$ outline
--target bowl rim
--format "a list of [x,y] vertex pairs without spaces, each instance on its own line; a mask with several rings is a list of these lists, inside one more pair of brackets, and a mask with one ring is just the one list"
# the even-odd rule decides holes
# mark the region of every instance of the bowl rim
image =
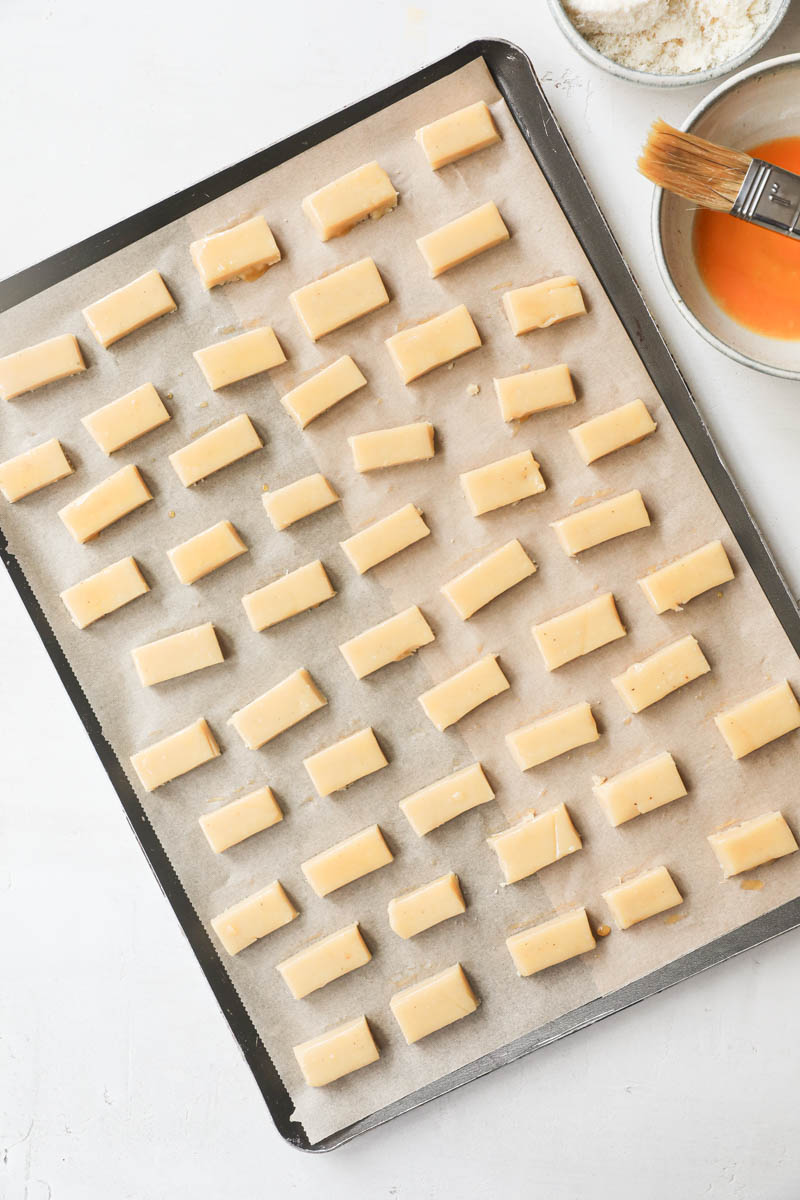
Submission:
[[775,32],[787,14],[792,0],[776,0],[774,12],[754,39],[735,56],[705,70],[682,74],[667,75],[630,68],[599,52],[591,44],[578,30],[569,17],[561,0],[547,0],[548,6],[557,25],[562,33],[572,45],[586,60],[611,74],[643,86],[663,88],[674,88],[708,83],[741,67],[762,49]]
[[[691,310],[676,286],[666,259],[661,232],[661,221],[665,192],[657,187],[654,191],[651,212],[651,232],[655,255],[661,276],[667,291],[677,308],[688,324],[710,344],[730,358],[742,365],[753,368],[765,374],[792,380],[800,380],[800,368],[787,368],[771,365],[735,349],[712,332]],[[704,114],[716,104],[722,97],[753,77],[800,65],[800,51],[755,64],[722,83],[699,102],[680,126],[683,131],[690,131]]]

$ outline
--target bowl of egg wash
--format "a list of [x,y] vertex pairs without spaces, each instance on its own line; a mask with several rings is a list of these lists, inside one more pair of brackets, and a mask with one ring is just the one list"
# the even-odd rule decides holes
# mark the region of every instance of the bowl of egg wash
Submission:
[[[708,342],[737,362],[779,377],[800,380],[800,241],[740,220],[727,213],[703,210],[668,192],[657,190],[653,202],[652,229],[656,258],[667,289],[682,315]],[[800,174],[800,53],[753,65],[715,89],[693,111],[682,126],[684,130]]]

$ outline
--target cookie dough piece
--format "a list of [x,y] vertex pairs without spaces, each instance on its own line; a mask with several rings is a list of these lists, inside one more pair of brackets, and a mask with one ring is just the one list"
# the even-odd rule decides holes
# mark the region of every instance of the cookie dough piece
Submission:
[[622,674],[612,679],[612,683],[630,711],[638,713],[711,670],[709,665],[696,639],[690,634],[665,647],[641,662],[634,663]]
[[434,926],[466,911],[466,907],[457,875],[451,871],[433,881],[390,901],[388,907],[389,922],[393,931],[404,939],[409,939]]
[[443,731],[482,704],[508,689],[510,685],[498,663],[496,654],[489,654],[422,694],[418,699],[428,717],[438,730]]
[[668,610],[679,611],[682,606],[697,596],[713,588],[718,587],[735,577],[729,560],[721,541],[715,540],[639,580],[638,583],[654,611],[659,614]]
[[434,278],[509,239],[510,234],[495,203],[488,202],[417,240],[417,245],[430,271],[430,275]]
[[283,820],[283,813],[270,788],[265,786],[218,808],[212,812],[200,816],[199,823],[211,849],[218,854]]
[[571,556],[622,535],[650,526],[650,519],[640,492],[634,490],[627,493],[593,505],[551,524],[565,553]]
[[248,748],[255,750],[326,705],[327,699],[317,686],[307,670],[303,668],[295,671],[281,682],[232,715],[227,722],[234,727]]
[[443,586],[440,590],[463,620],[467,620],[476,612],[505,592],[533,574],[537,568],[517,539],[513,539],[478,563]]
[[279,881],[275,881],[263,889],[232,906],[211,920],[211,925],[229,955],[236,955],[257,941],[296,918],[298,913]]
[[72,334],[63,334],[11,354],[0,359],[0,399],[11,400],[40,387],[83,371],[86,367],[77,339]]
[[331,1030],[294,1047],[293,1051],[306,1083],[314,1088],[324,1086],[378,1060],[380,1056],[371,1033],[366,1017],[362,1016],[355,1020],[342,1024]]
[[263,443],[247,414],[240,414],[167,456],[183,486],[188,487],[263,447]]
[[413,606],[369,629],[338,647],[356,679],[361,679],[389,664],[403,659],[434,640],[435,636],[418,606]]
[[714,852],[726,878],[731,877],[773,861],[798,850],[798,843],[781,812],[777,811],[764,814],[711,835],[707,839]]
[[533,626],[531,630],[547,669],[552,671],[574,660],[625,636],[626,631],[618,615],[613,594],[606,593],[589,602],[549,620]]
[[296,522],[337,502],[341,498],[323,474],[317,473],[303,478],[274,491],[264,493],[262,497],[265,509],[274,528],[279,531],[287,528]]
[[301,868],[309,884],[318,896],[322,897],[392,862],[394,857],[386,844],[379,826],[375,824],[344,840],[301,864]]
[[242,597],[242,603],[253,631],[259,632],[276,624],[315,607],[336,595],[322,563],[317,560],[280,577],[269,584]]
[[429,535],[430,531],[419,509],[414,504],[408,504],[391,515],[376,522],[339,544],[358,573],[363,574],[370,569]]
[[415,136],[421,146],[432,169],[437,170],[449,164],[498,142],[501,138],[488,105],[483,101],[479,101],[424,126],[417,130]]
[[302,202],[302,208],[320,238],[323,242],[346,234],[357,224],[366,219],[378,219],[396,207],[398,195],[387,173],[375,160],[352,171],[305,197]]
[[395,993],[390,1000],[390,1008],[408,1044],[412,1044],[425,1037],[469,1015],[477,1009],[479,1003],[460,962],[441,972]]
[[363,473],[434,457],[434,426],[427,421],[386,429],[373,431],[348,437],[356,470]]
[[573,404],[577,401],[569,368],[564,363],[553,366],[525,372],[493,381],[503,419],[507,422],[524,419],[535,413]]
[[562,804],[538,816],[530,814],[508,829],[485,840],[497,855],[507,885],[529,876],[582,848],[582,841],[570,818],[566,805]]
[[665,751],[610,778],[604,778],[594,783],[593,790],[610,824],[614,827],[685,796],[687,791],[671,753]]
[[402,382],[407,384],[471,351],[479,348],[482,344],[481,337],[467,308],[462,304],[438,316],[398,332],[386,340],[385,344]]
[[586,310],[580,286],[573,276],[561,276],[533,285],[520,288],[504,293],[503,304],[512,332],[517,336],[536,329],[545,328],[572,317],[584,314]]
[[666,867],[662,866],[654,870],[647,872],[604,893],[603,897],[607,904],[619,929],[625,930],[640,922],[683,903],[683,899]]
[[91,331],[100,345],[107,348],[115,342],[156,319],[178,308],[158,270],[151,270],[130,283],[88,306],[82,312]]
[[468,811],[493,800],[495,795],[483,771],[482,765],[476,762],[412,794],[400,801],[399,806],[415,833],[421,837]]
[[75,540],[82,544],[89,541],[110,525],[154,498],[135,465],[129,465],[119,470],[58,511],[58,515]]
[[462,487],[474,517],[539,494],[547,488],[539,470],[539,466],[531,451],[527,450],[464,473],[459,476]]
[[519,932],[505,940],[519,977],[526,977],[593,950],[596,945],[585,908],[580,908]]
[[166,783],[179,777],[219,756],[221,752],[212,731],[204,718],[199,718],[187,727],[132,755],[130,760],[139,779],[146,791],[151,792]]
[[505,740],[511,754],[519,768],[524,771],[541,764],[569,751],[598,740],[599,734],[589,702],[581,702],[566,709],[537,720],[506,735]]
[[372,258],[367,257],[331,273],[291,293],[289,299],[305,332],[314,341],[388,304],[389,297],[379,271]]
[[79,629],[85,628],[97,620],[117,610],[150,590],[134,558],[129,556],[118,561],[60,593],[60,597],[67,609],[72,620]]
[[222,231],[197,240],[190,245],[190,254],[206,290],[233,280],[252,280],[258,278],[271,266],[280,261],[281,254],[273,235],[263,215],[259,215]]
[[198,364],[209,387],[215,391],[273,368],[286,362],[286,357],[272,328],[268,326],[263,326],[210,345],[193,352],[193,356]]
[[345,398],[367,384],[367,380],[354,361],[348,354],[340,358],[280,398],[282,404],[301,429]]
[[784,681],[764,691],[715,717],[715,723],[726,742],[734,759],[739,759],[784,735],[800,727],[800,707],[788,682]]
[[83,417],[82,423],[99,447],[109,455],[172,419],[161,400],[153,383],[146,383],[129,393]]
[[369,962],[372,956],[366,945],[356,922],[326,937],[319,939],[299,952],[277,964],[277,969],[295,999],[301,999]]
[[218,641],[213,623],[209,622],[134,648],[131,653],[140,681],[145,688],[223,662],[224,657]]
[[60,480],[73,473],[73,468],[69,462],[58,439],[52,438],[0,464],[0,490],[7,501],[15,502]]
[[371,727],[367,727],[304,759],[303,764],[319,796],[324,798],[387,766],[388,762]]
[[230,521],[224,520],[166,552],[179,581],[187,585],[192,584],[247,551],[247,547]]
[[583,462],[588,465],[600,458],[622,448],[639,442],[658,428],[642,400],[637,399],[587,421],[569,430],[570,435]]

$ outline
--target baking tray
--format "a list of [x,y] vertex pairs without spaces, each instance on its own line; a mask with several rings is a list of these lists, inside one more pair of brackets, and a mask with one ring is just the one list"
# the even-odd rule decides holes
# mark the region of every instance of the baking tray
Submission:
[[[392,104],[482,57],[591,263],[664,403],[672,416],[795,650],[800,654],[800,613],[735,485],[722,462],[683,379],[657,329],[634,280],[555,119],[527,56],[518,48],[502,40],[479,40],[292,136],[0,283],[0,313],[10,308]],[[43,613],[0,529],[0,556],[101,759],[154,874],[177,917],[261,1091],[279,1133],[290,1145],[316,1152],[330,1150],[372,1128],[560,1038],[623,1009],[800,924],[800,899],[790,902],[617,991],[597,999],[435,1081],[311,1146],[302,1127],[292,1119],[293,1103],[121,767]]]

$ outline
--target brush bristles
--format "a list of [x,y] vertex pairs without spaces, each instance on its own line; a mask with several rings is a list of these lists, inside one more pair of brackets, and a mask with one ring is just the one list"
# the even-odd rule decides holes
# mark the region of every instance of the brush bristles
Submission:
[[661,120],[657,120],[652,127],[638,166],[642,174],[659,187],[683,197],[702,207],[728,212],[733,206],[752,160],[746,153],[725,148],[691,134],[680,131]]

